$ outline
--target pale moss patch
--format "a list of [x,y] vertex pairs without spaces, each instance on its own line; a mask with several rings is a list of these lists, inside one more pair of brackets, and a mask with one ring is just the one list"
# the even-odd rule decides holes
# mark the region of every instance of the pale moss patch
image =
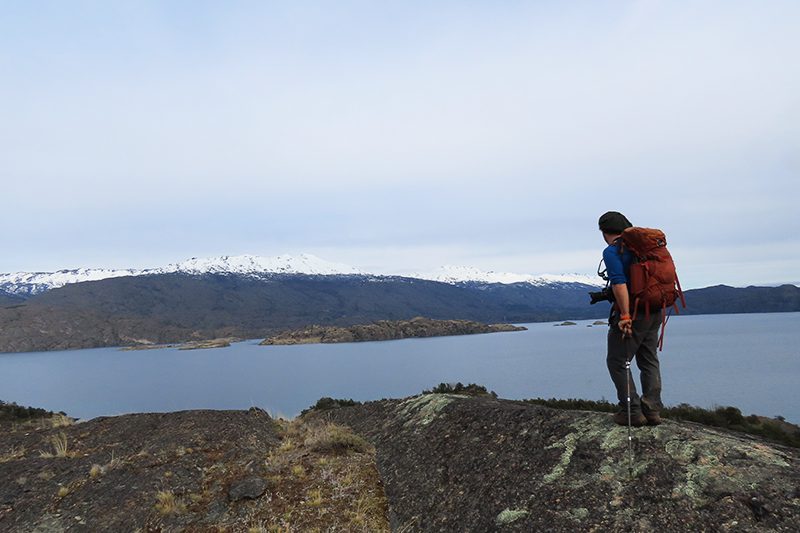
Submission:
[[606,432],[600,445],[601,449],[607,452],[615,450],[619,450],[623,448],[627,448],[628,436],[627,428],[618,426],[610,430],[606,428]]
[[566,435],[563,440],[555,443],[547,447],[547,449],[551,449],[560,447],[564,448],[559,461],[553,468],[551,472],[543,477],[543,482],[546,484],[550,483],[563,476],[575,450],[579,439],[580,433],[571,433]]
[[623,457],[619,457],[616,461],[609,459],[605,460],[599,469],[601,476],[608,481],[615,479],[626,479],[631,477],[635,478],[641,476],[648,468],[653,460],[641,460],[637,461],[635,455],[632,469],[627,455]]
[[[635,478],[645,475],[655,461],[672,459],[678,471],[672,491],[672,498],[685,498],[695,507],[703,506],[720,494],[755,490],[761,485],[779,483],[772,474],[778,469],[792,468],[793,456],[767,444],[756,442],[711,428],[688,428],[668,421],[656,428],[637,428],[633,430],[634,441],[639,444],[630,465],[628,451],[628,427],[614,425],[607,416],[588,414],[574,418],[570,425],[572,431],[547,448],[563,450],[555,466],[542,479],[542,485],[552,483],[565,477],[578,445],[602,451],[597,469],[592,474],[577,476],[569,481],[570,488],[581,487],[593,482],[601,482],[609,487],[610,506],[621,508],[624,502],[623,495],[631,474]],[[795,488],[782,480],[779,488],[790,491]],[[562,516],[566,519],[572,516],[571,511],[563,511]],[[659,448],[664,451],[653,455],[652,448]]]
[[[600,481],[608,484],[614,497],[621,494],[624,487],[622,481],[634,477],[641,477],[652,464],[652,460],[635,455],[632,470],[627,450],[628,438],[627,428],[610,424],[607,417],[590,414],[576,419],[570,425],[575,431],[568,434],[559,441],[547,447],[547,449],[564,448],[559,461],[542,480],[542,484],[549,484],[564,476],[578,445],[582,443],[590,447],[597,447],[605,453],[595,473],[578,477],[570,482],[570,488],[579,488],[593,482]],[[648,440],[654,438],[653,432],[639,430],[634,438]]]
[[787,461],[789,455],[763,444],[758,443],[749,446],[745,453],[750,457],[764,463],[782,467],[788,467],[792,466]]
[[695,506],[702,505],[709,502],[705,494],[709,492],[719,493],[724,492],[736,492],[750,485],[747,479],[735,468],[722,464],[719,457],[712,452],[705,452],[700,455],[697,461],[687,465],[684,481],[673,487],[672,497],[688,497]]
[[522,509],[511,509],[507,508],[496,516],[496,525],[503,525],[511,523],[527,515],[529,511]]
[[678,440],[671,440],[666,443],[665,448],[668,455],[677,461],[684,463],[690,463],[695,457],[697,452],[694,446],[689,442]]
[[439,412],[447,405],[456,399],[463,398],[467,396],[447,393],[430,393],[421,395],[405,400],[398,407],[398,413],[402,418],[406,419],[404,426],[415,424],[426,425],[433,421]]
[[[702,506],[709,502],[709,495],[755,489],[760,483],[774,483],[774,479],[768,475],[769,467],[790,468],[787,455],[781,451],[764,444],[746,441],[712,430],[705,430],[698,438],[669,440],[665,446],[666,452],[674,459],[685,464],[685,473],[681,481],[674,486],[672,492],[672,498],[687,497],[694,506]],[[728,463],[728,457],[746,457],[753,467],[743,467]]]
[[571,509],[566,513],[569,518],[576,521],[582,521],[589,517],[589,510],[586,508],[575,508]]

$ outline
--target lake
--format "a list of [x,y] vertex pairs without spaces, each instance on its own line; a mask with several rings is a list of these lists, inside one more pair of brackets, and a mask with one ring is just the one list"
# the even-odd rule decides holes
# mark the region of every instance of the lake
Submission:
[[[410,396],[443,382],[479,383],[496,392],[501,398],[518,399],[536,397],[614,399],[615,395],[605,364],[605,338],[608,326],[586,327],[594,321],[578,321],[576,326],[554,327],[553,323],[524,324],[529,331],[347,344],[276,346],[258,346],[259,340],[239,342],[228,348],[184,351],[173,349],[126,351],[110,348],[0,355],[0,399],[66,413],[84,419],[103,415],[194,409],[245,409],[257,405],[276,415],[292,417],[324,396],[369,400]],[[734,405],[746,415],[784,416],[789,422],[800,423],[800,313],[676,316],[669,321],[662,359],[663,401],[668,405],[684,403],[706,407]]]

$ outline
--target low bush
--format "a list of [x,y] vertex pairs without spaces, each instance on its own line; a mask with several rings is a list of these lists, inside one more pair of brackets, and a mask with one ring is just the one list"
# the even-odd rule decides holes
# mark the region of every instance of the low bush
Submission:
[[[15,403],[8,403],[0,400],[0,421],[23,421],[54,416],[54,413],[41,408],[27,407],[20,406]],[[66,415],[62,411],[61,415]]]
[[301,411],[301,416],[313,410],[326,410],[349,406],[361,405],[361,402],[355,401],[351,399],[336,399],[328,397],[322,397],[317,401],[315,405]]
[[614,412],[618,409],[617,405],[604,400],[599,401],[568,398],[570,399],[560,399],[552,398],[548,399],[538,398],[528,399],[522,401],[534,404],[558,409],[573,410],[586,410],[604,412]]
[[462,394],[474,396],[491,396],[497,399],[497,394],[493,391],[488,391],[485,386],[474,384],[476,383],[471,383],[465,386],[460,382],[455,384],[447,383],[441,383],[432,389],[430,390],[423,390],[423,394],[438,393],[447,393]]

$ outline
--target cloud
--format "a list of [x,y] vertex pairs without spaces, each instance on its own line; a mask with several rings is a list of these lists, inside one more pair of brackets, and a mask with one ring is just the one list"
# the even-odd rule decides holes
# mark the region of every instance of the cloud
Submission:
[[[424,264],[434,248],[442,262],[493,260],[497,271],[543,262],[550,271],[575,270],[582,252],[597,246],[596,219],[605,209],[622,209],[638,224],[664,227],[672,241],[693,250],[748,241],[800,244],[792,200],[799,194],[800,70],[793,66],[800,43],[793,24],[800,10],[794,2],[677,4],[661,2],[574,5],[470,3],[294,3],[288,4],[158,4],[101,5],[86,3],[10,9],[0,26],[0,62],[6,82],[0,88],[0,175],[7,202],[0,214],[2,226],[26,228],[5,240],[10,251],[0,270],[35,268],[35,263],[96,257],[134,263],[153,257],[202,255],[201,249],[223,253],[347,248],[371,265],[392,248],[418,251]],[[772,249],[785,277],[784,247]],[[772,277],[773,264],[764,264],[760,278]]]

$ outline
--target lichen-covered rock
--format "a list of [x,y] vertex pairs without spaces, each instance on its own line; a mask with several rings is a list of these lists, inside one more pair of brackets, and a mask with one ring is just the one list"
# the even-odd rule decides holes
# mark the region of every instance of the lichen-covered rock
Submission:
[[685,422],[666,421],[660,426],[634,429],[630,456],[627,428],[615,425],[608,415],[582,411],[559,411],[524,402],[450,393],[432,393],[312,411],[293,421],[272,420],[265,411],[191,411],[101,418],[64,427],[16,424],[0,432],[0,531],[115,531],[140,530],[185,531],[275,529],[358,531],[458,532],[603,531],[797,531],[800,515],[800,451],[747,436]]
[[800,518],[800,456],[799,450],[766,443],[760,439],[684,422],[665,421],[660,427],[634,428],[632,461],[628,451],[628,429],[614,424],[608,415],[581,411],[559,411],[516,401],[448,394],[426,394],[399,400],[382,400],[316,414],[348,425],[376,445],[379,466],[394,517],[393,528],[415,531],[709,531],[796,531]]

